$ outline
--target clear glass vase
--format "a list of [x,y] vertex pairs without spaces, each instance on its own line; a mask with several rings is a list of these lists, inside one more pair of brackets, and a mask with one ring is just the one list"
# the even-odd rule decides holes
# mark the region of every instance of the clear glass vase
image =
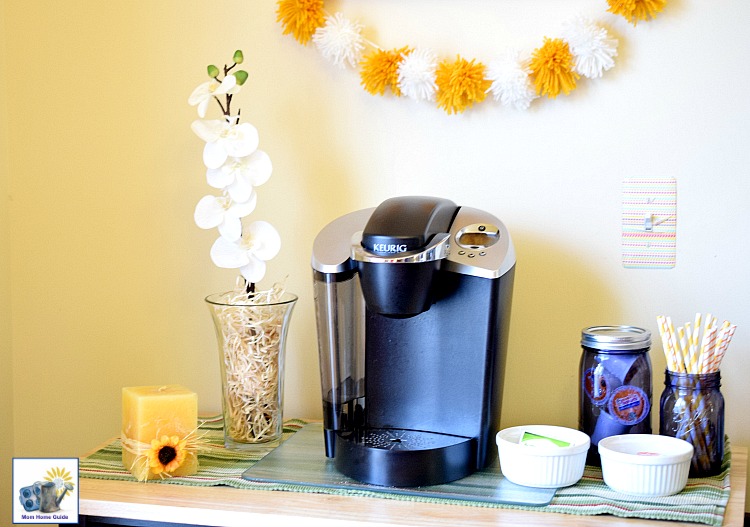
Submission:
[[206,298],[215,326],[220,359],[225,446],[234,449],[249,449],[259,445],[270,446],[280,441],[283,425],[283,395],[284,363],[286,340],[292,312],[297,300],[297,295],[273,290],[255,293],[246,293],[235,291],[211,295]]

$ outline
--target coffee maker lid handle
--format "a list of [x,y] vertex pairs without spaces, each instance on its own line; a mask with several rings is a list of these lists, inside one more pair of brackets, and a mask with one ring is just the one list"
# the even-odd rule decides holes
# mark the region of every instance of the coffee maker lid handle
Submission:
[[406,252],[401,252],[395,251],[391,254],[385,255],[374,254],[364,249],[362,245],[362,233],[361,231],[352,236],[352,251],[351,258],[356,261],[370,263],[420,263],[444,259],[448,257],[450,249],[450,233],[438,233],[434,235],[429,243],[424,247],[416,251]]
[[455,203],[448,199],[425,196],[405,196],[391,198],[384,201],[375,209],[364,228],[360,244],[367,252],[382,256],[388,256],[400,253],[424,252],[435,243],[434,239],[438,234],[450,232],[452,222],[459,208]]

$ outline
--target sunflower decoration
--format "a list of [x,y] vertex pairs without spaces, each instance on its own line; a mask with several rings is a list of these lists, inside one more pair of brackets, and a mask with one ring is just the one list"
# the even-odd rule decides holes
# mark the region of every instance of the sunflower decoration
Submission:
[[410,54],[412,50],[408,47],[403,47],[399,49],[387,50],[376,50],[365,57],[361,63],[361,72],[360,70],[361,83],[365,90],[373,95],[384,95],[386,88],[390,88],[394,95],[401,96],[401,91],[399,85],[399,68],[404,57]]
[[63,494],[63,493],[66,488],[70,491],[74,489],[73,479],[69,471],[63,468],[58,467],[54,467],[48,470],[43,480],[54,483],[56,491],[58,497]]
[[614,14],[622,16],[635,26],[639,20],[644,21],[655,18],[657,14],[663,10],[666,4],[666,0],[607,0],[609,7],[608,11]]
[[574,64],[574,57],[567,42],[561,39],[551,39],[545,37],[543,46],[534,51],[530,65],[530,69],[535,77],[535,85],[537,94],[541,96],[545,95],[551,98],[556,98],[562,90],[566,95],[576,88],[576,81],[581,77],[573,70]]
[[151,441],[151,447],[147,453],[150,470],[154,474],[162,476],[173,472],[181,466],[185,459],[187,452],[187,439],[180,439],[177,435],[170,436],[164,435],[159,439],[155,439]]

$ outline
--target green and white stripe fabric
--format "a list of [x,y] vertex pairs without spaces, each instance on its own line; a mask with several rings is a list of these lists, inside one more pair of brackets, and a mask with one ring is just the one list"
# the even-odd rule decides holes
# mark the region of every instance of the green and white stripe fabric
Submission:
[[[691,522],[717,526],[722,524],[730,491],[729,471],[731,456],[728,439],[726,443],[722,472],[714,477],[689,479],[686,489],[674,496],[654,498],[633,498],[613,491],[604,484],[600,468],[587,466],[581,481],[570,487],[559,489],[549,505],[538,507],[523,506],[390,493],[386,489],[381,492],[342,488],[324,488],[312,485],[254,482],[243,479],[242,474],[265,455],[268,451],[237,451],[224,449],[221,415],[204,419],[199,429],[205,443],[199,454],[200,471],[192,476],[168,478],[142,484],[173,484],[197,486],[210,486],[225,485],[237,488],[363,496],[375,498],[500,508],[507,508],[581,515],[609,514],[624,517]],[[121,445],[118,439],[80,461],[80,477],[87,478],[127,481],[136,481],[121,462]],[[305,420],[293,419],[285,422],[283,440],[287,439],[307,424]]]

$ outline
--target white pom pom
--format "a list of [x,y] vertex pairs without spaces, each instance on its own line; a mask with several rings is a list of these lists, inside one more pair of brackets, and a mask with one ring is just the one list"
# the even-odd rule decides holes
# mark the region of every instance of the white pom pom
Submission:
[[538,97],[534,89],[529,75],[531,71],[520,61],[520,53],[516,51],[510,51],[503,56],[489,63],[487,70],[487,78],[492,81],[489,91],[496,101],[500,101],[505,106],[513,105],[516,109],[523,110],[528,109],[532,100]]
[[431,50],[417,48],[410,53],[404,55],[398,69],[398,86],[403,95],[417,101],[434,101],[437,88],[436,81],[437,57]]
[[574,71],[587,78],[597,78],[602,76],[603,72],[612,68],[615,64],[613,57],[617,56],[618,41],[610,36],[606,29],[583,17],[579,17],[567,23],[564,30],[563,38],[568,44],[575,60]]
[[323,56],[334,64],[342,68],[346,67],[346,63],[355,68],[361,58],[364,47],[364,40],[361,34],[362,27],[359,23],[351,21],[344,17],[342,13],[336,13],[335,15],[326,17],[324,26],[319,27],[315,32],[312,38],[316,46]]

